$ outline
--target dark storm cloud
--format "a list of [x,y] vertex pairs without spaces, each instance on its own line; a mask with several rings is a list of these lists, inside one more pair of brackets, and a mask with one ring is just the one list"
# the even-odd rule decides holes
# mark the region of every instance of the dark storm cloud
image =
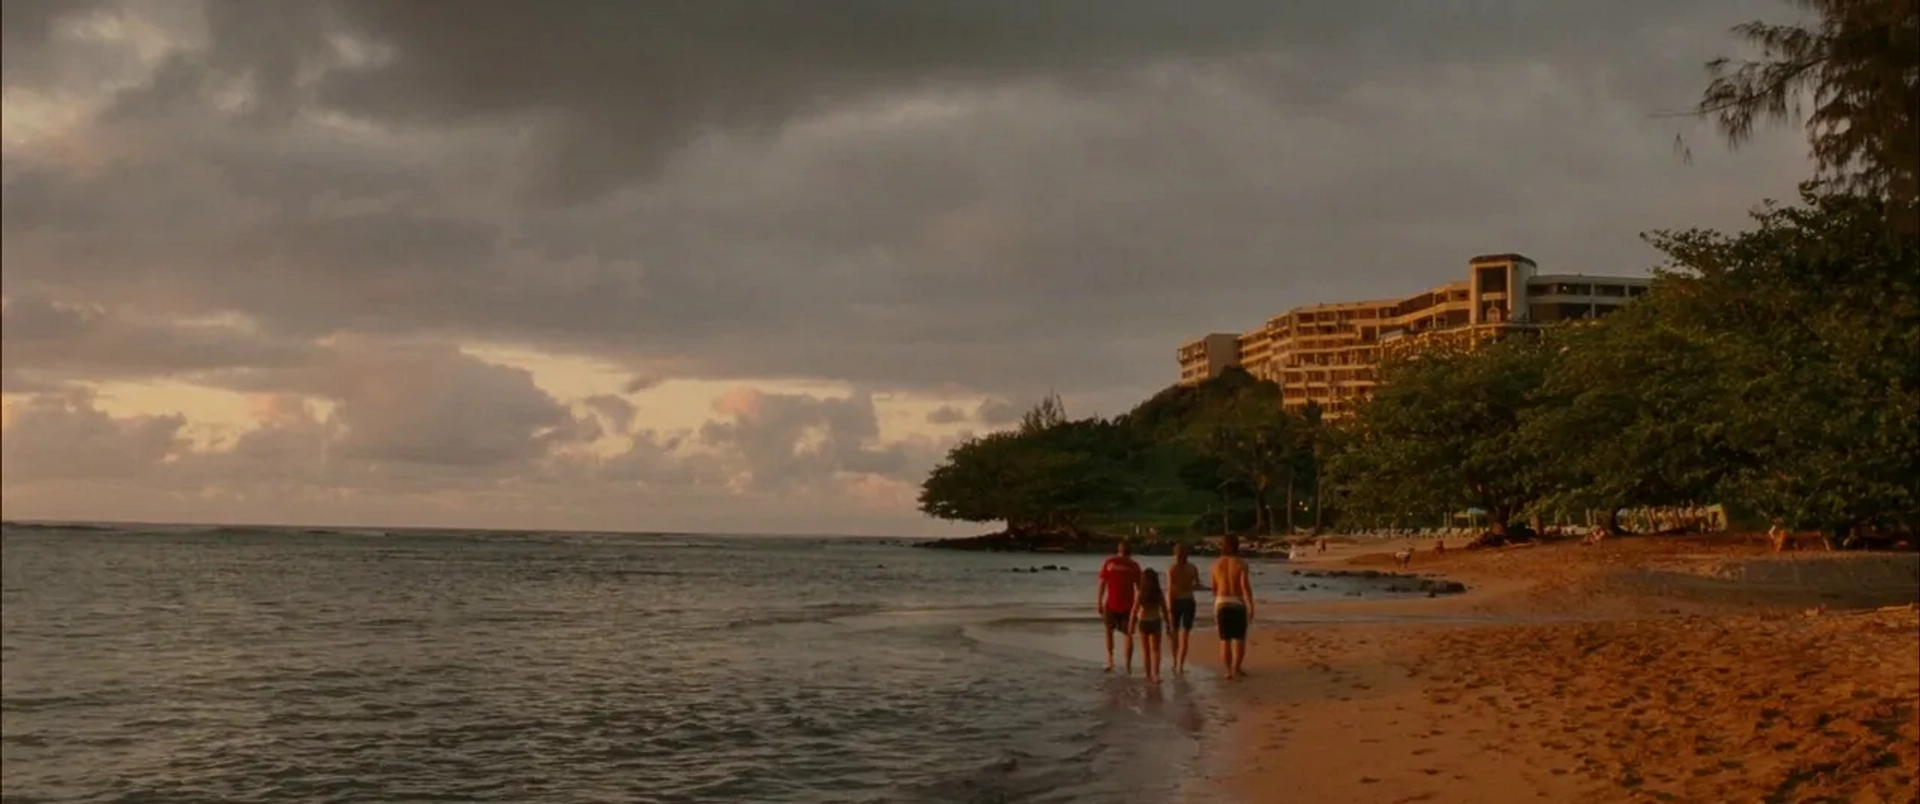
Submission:
[[[113,168],[82,172],[8,152],[4,249],[9,288],[165,315],[246,314],[268,338],[296,343],[334,333],[485,340],[597,355],[651,376],[827,378],[887,387],[959,385],[1025,399],[1049,387],[1124,397],[1166,381],[1176,344],[1199,331],[1246,327],[1294,303],[1399,294],[1458,277],[1469,254],[1517,248],[1555,271],[1634,272],[1653,259],[1633,235],[1649,226],[1738,223],[1740,210],[1801,174],[1795,144],[1683,167],[1669,149],[1674,128],[1646,114],[1685,104],[1701,83],[1700,62],[1727,49],[1726,26],[1782,7],[1773,2],[1149,3],[922,2],[637,4],[341,1],[298,5],[212,2],[203,25],[211,47],[179,54],[100,123]],[[235,112],[204,105],[240,76],[255,90]],[[372,130],[327,129],[294,112],[341,112]],[[336,48],[343,31],[364,42],[348,59]],[[569,202],[522,194],[529,181]]]
[[[1729,26],[1756,3],[1595,0],[1587,2],[1361,0],[1335,4],[1224,0],[1195,5],[1142,0],[1124,2],[999,0],[854,0],[803,4],[766,0],[694,3],[597,0],[545,5],[508,0],[334,0],[286,5],[237,0],[206,0],[210,50],[183,63],[218,76],[246,75],[260,88],[263,107],[308,101],[371,119],[432,125],[516,121],[530,115],[549,121],[558,140],[538,154],[549,188],[569,196],[592,194],[658,168],[671,153],[709,131],[771,132],[794,118],[877,93],[1035,79],[1095,87],[1148,64],[1279,53],[1289,69],[1268,73],[1277,95],[1329,92],[1406,69],[1551,60],[1591,67],[1598,58],[1630,69],[1677,26]],[[377,58],[307,86],[297,81],[301,69],[327,60],[336,33],[350,33],[378,48]]]
[[7,0],[0,4],[0,72],[6,86],[37,84],[49,80],[48,73],[60,66],[51,59],[50,51],[57,24],[92,13],[107,5],[106,0]]
[[1057,4],[1004,0],[795,4],[786,2],[636,3],[593,0],[546,6],[508,0],[343,0],[317,5],[289,23],[280,8],[242,1],[208,5],[216,45],[205,61],[216,70],[261,75],[264,85],[286,92],[300,56],[316,57],[329,22],[389,50],[384,64],[334,74],[312,91],[320,104],[376,119],[434,124],[502,121],[531,113],[549,118],[560,141],[540,155],[546,188],[571,197],[603,190],[630,175],[656,170],[668,154],[709,130],[767,131],[798,115],[874,91],[1015,77],[1090,74],[1133,66],[1142,58],[1248,49],[1284,19],[1270,2],[1231,2],[1198,14],[1176,4],[1146,2]]
[[305,344],[272,341],[227,322],[197,323],[129,318],[97,305],[66,303],[28,294],[0,300],[0,356],[11,368],[29,367],[38,373],[85,379],[105,377],[120,379],[142,379],[238,368],[260,368],[299,365],[315,357],[319,351]]

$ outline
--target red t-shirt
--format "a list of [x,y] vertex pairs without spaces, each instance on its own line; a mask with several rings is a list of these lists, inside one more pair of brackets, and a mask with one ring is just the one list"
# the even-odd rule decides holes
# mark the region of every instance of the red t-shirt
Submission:
[[1137,589],[1142,573],[1140,566],[1130,558],[1118,556],[1108,558],[1100,570],[1099,577],[1106,585],[1104,608],[1112,612],[1129,612],[1133,608]]

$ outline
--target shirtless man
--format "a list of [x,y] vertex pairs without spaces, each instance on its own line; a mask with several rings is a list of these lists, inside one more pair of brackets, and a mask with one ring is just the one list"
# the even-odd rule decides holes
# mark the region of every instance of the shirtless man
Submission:
[[1127,673],[1131,672],[1134,646],[1130,622],[1141,577],[1141,568],[1130,556],[1130,545],[1124,539],[1117,544],[1115,555],[1106,560],[1099,571],[1099,584],[1096,607],[1102,617],[1105,636],[1106,670],[1113,670],[1114,635],[1117,629],[1125,641],[1124,654]]
[[1234,680],[1242,675],[1246,649],[1247,631],[1254,614],[1254,600],[1250,585],[1248,565],[1238,555],[1238,537],[1230,535],[1224,537],[1220,557],[1213,562],[1210,575],[1221,654],[1227,680]]

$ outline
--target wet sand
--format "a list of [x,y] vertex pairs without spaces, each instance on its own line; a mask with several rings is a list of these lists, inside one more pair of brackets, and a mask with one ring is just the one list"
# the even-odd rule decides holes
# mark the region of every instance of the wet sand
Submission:
[[[1223,691],[1232,712],[1210,788],[1241,802],[1364,802],[1913,802],[1920,769],[1920,610],[1920,555],[1804,553],[1773,557],[1738,539],[1628,539],[1593,547],[1559,544],[1432,555],[1424,542],[1411,570],[1465,581],[1472,591],[1453,597],[1263,607],[1247,665],[1251,677]],[[1305,564],[1392,569],[1389,545],[1347,546]],[[1196,665],[1217,665],[1217,644],[1195,634]],[[1366,622],[1287,622],[1345,617]]]

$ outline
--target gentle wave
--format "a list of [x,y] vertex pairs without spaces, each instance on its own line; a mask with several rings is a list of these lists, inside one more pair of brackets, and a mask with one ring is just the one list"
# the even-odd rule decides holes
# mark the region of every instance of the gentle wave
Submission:
[[[1164,802],[1203,743],[1198,727],[1214,710],[1205,684],[1157,689],[1099,673],[1094,622],[1081,615],[1091,574],[1008,574],[1009,558],[805,540],[418,533],[375,536],[356,528],[258,534],[243,528],[73,532],[9,527],[0,548],[4,761],[0,797],[8,801],[547,801],[826,802]],[[1037,637],[1024,624],[1049,623]]]

